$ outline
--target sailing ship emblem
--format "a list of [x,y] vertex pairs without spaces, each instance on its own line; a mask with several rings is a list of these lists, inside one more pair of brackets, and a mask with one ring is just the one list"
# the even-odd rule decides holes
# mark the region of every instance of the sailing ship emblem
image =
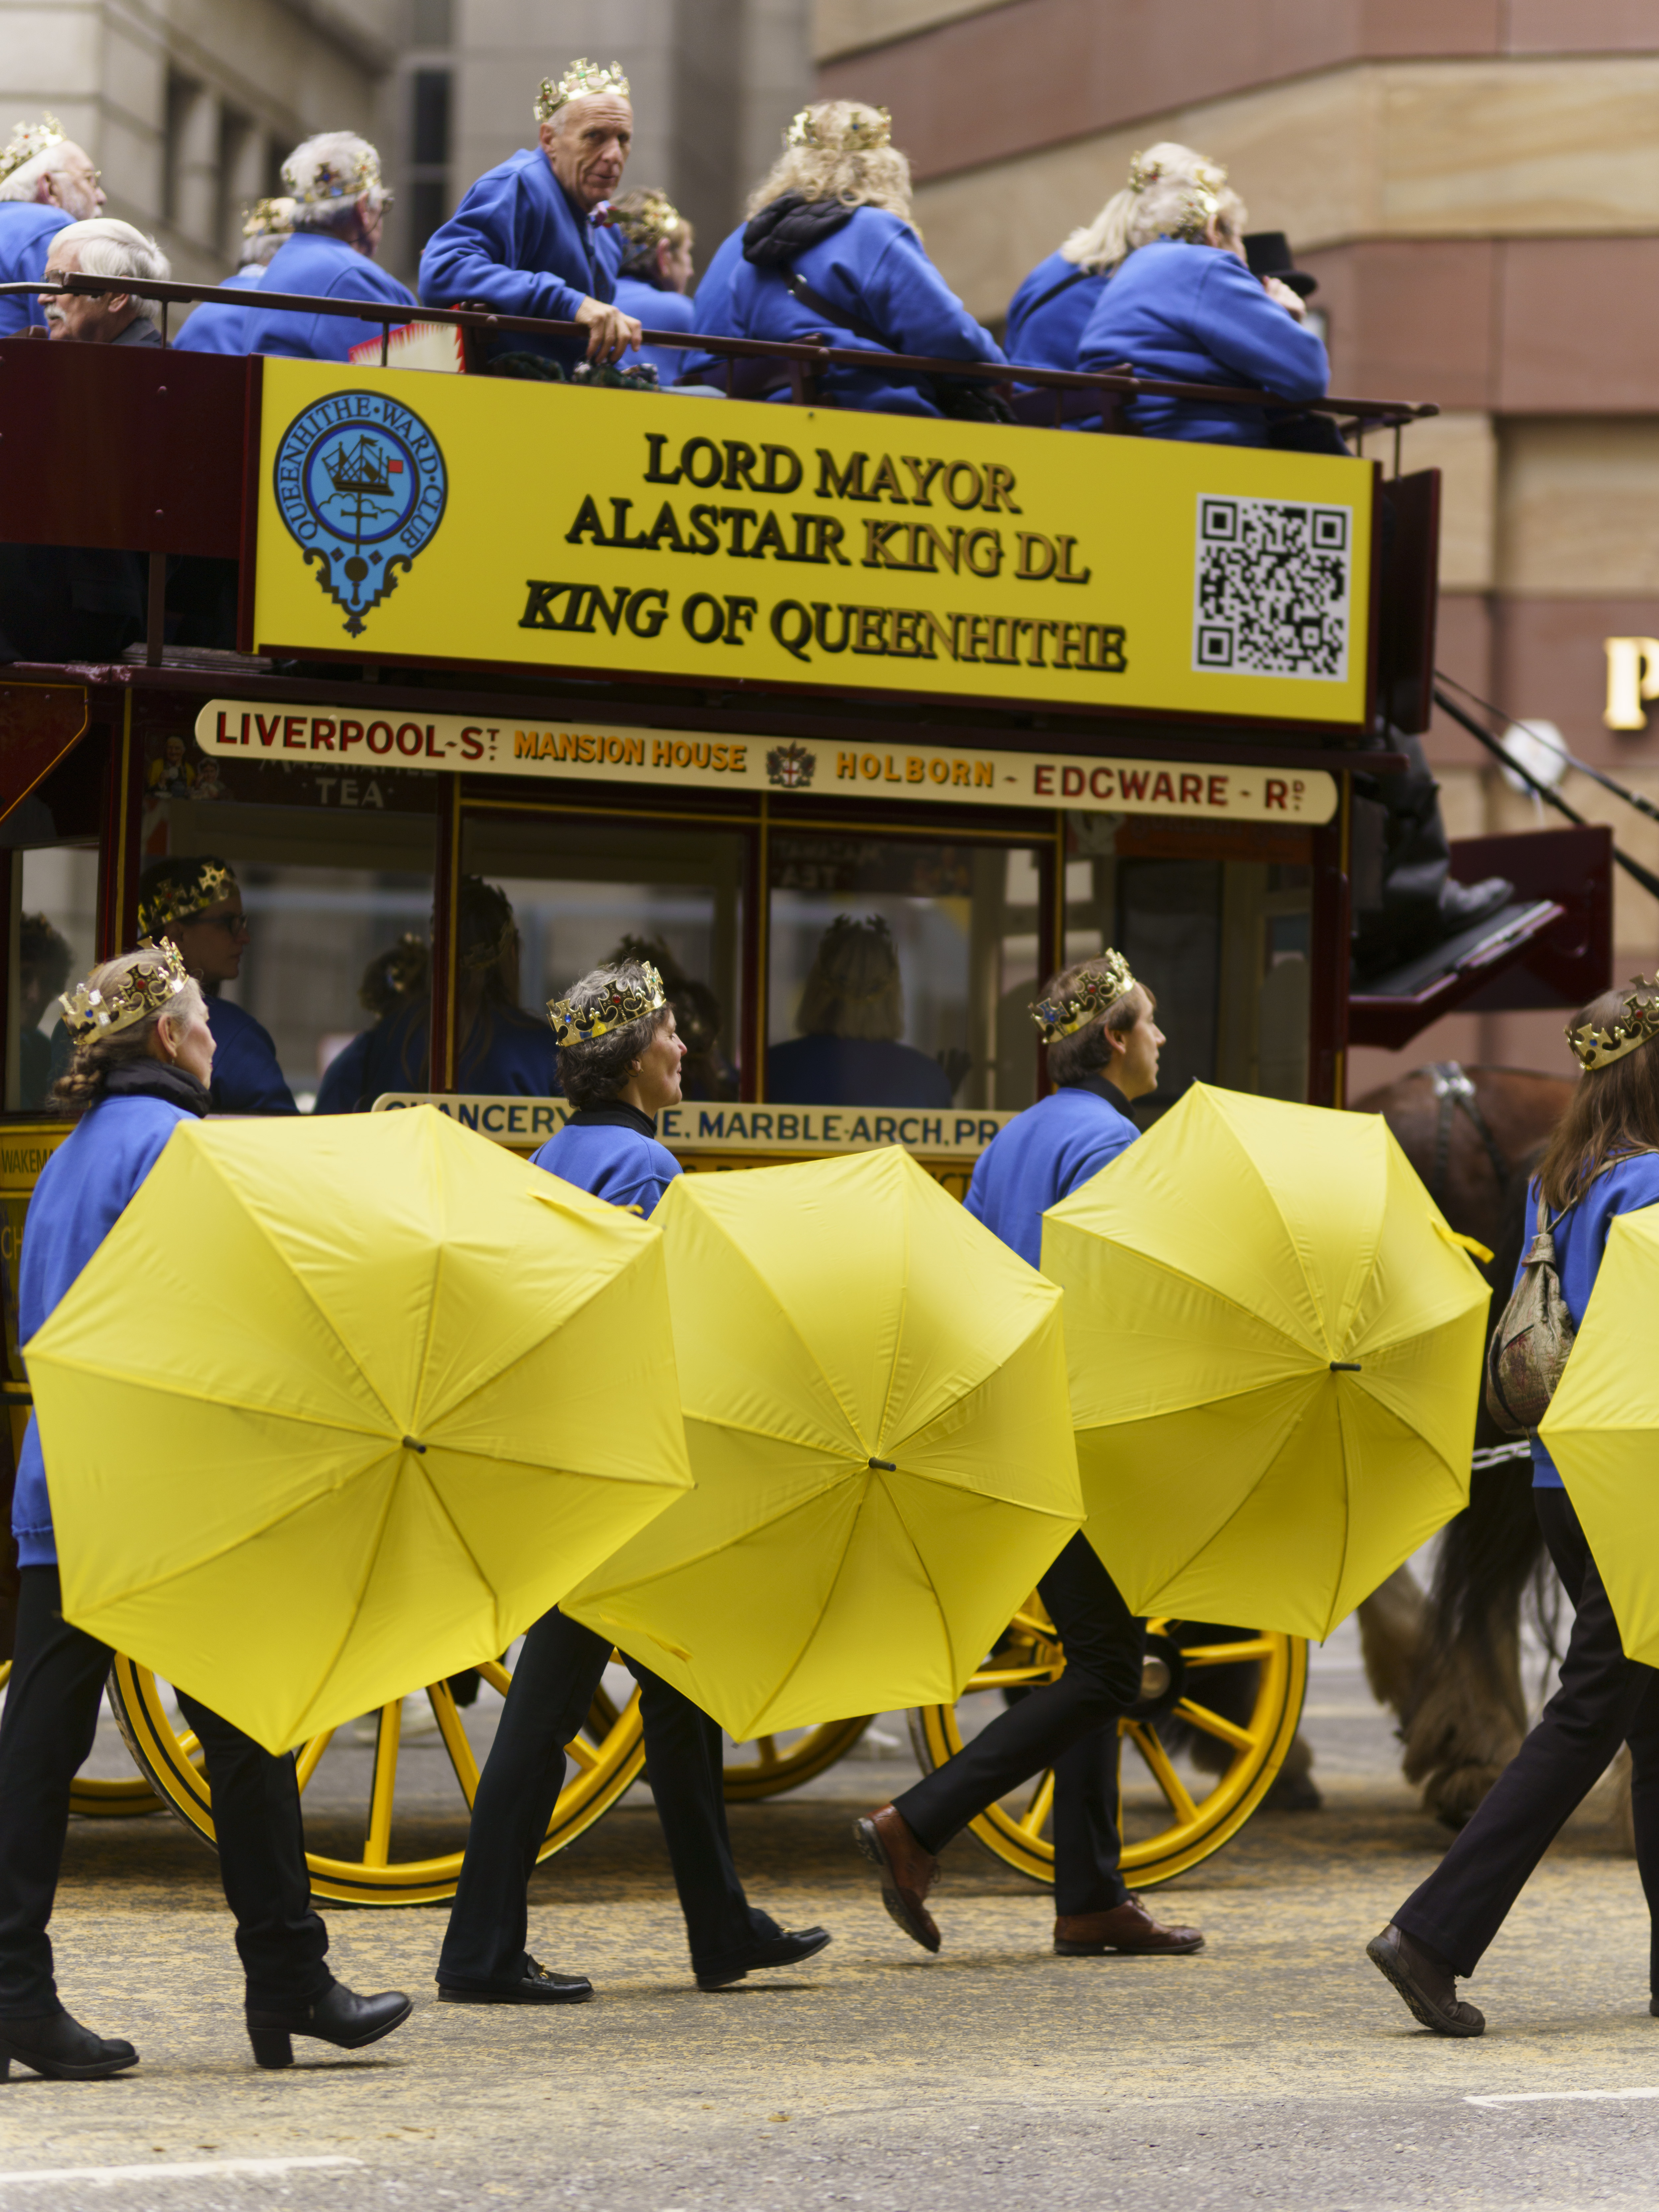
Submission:
[[447,505],[447,481],[442,454],[429,428],[411,410],[374,392],[347,392],[313,404],[291,422],[278,446],[273,475],[277,506],[307,565],[315,567],[320,588],[345,612],[344,629],[354,638],[363,634],[366,617],[391,592],[436,531]]

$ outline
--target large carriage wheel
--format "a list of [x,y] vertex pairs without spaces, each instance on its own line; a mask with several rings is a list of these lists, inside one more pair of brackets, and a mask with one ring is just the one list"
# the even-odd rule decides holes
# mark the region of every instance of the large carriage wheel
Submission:
[[[99,1779],[80,1776],[71,1784],[70,1812],[88,1817],[134,1817],[162,1810],[162,1801],[140,1775],[116,1780]],[[13,1662],[0,1662],[0,1691],[9,1683]]]
[[[323,1899],[364,1905],[401,1905],[445,1900],[454,1893],[463,1856],[459,1850],[426,1860],[395,1860],[391,1852],[402,1705],[398,1700],[380,1711],[361,1858],[349,1860],[307,1852],[313,1893]],[[169,1808],[210,1844],[215,1841],[210,1796],[196,1736],[174,1726],[153,1674],[118,1656],[110,1672],[110,1699],[125,1741],[144,1776]],[[623,1794],[641,1770],[644,1757],[637,1689],[620,1711],[600,1692],[583,1733],[568,1748],[578,1771],[558,1800],[538,1858],[546,1858],[586,1830]],[[449,1685],[441,1681],[425,1689],[457,1782],[469,1810],[476,1795],[479,1769]],[[302,1794],[333,1737],[331,1730],[301,1747],[296,1765]],[[489,1662],[478,1673],[504,1696],[512,1679],[507,1668]]]
[[[1123,1872],[1132,1889],[1151,1888],[1200,1863],[1235,1835],[1263,1799],[1296,1733],[1306,1686],[1306,1640],[1275,1632],[1221,1632],[1201,1625],[1166,1619],[1149,1622],[1144,1693],[1139,1707],[1119,1723],[1124,1812]],[[963,1698],[1013,1695],[1054,1679],[1064,1667],[1063,1651],[1045,1610],[1034,1596],[963,1692]],[[1048,1832],[1054,1791],[1051,1771],[1035,1778],[1020,1811],[996,1804],[970,1824],[973,1834],[994,1855],[1036,1881],[1053,1883],[1054,1854]],[[911,1717],[912,1742],[925,1772],[937,1767],[963,1743],[958,1705],[918,1709]],[[1177,1767],[1179,1738],[1198,1750],[1190,1784]],[[1206,1701],[1206,1674],[1226,1691],[1224,1712]]]
[[725,1800],[729,1803],[750,1802],[787,1792],[817,1777],[851,1752],[875,1717],[868,1715],[759,1738],[736,1747],[736,1755],[728,1753],[723,1771]]

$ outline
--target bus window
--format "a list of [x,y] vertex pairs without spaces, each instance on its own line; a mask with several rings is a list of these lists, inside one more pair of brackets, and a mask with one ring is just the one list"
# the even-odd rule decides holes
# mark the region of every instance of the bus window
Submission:
[[644,957],[658,965],[675,1007],[677,1027],[689,1047],[681,1078],[687,1099],[736,1099],[741,1082],[742,940],[746,841],[744,833],[697,823],[624,821],[482,806],[467,808],[462,841],[463,871],[499,887],[511,902],[520,935],[521,1001],[544,1022],[544,1005],[593,968],[621,957]]
[[767,1097],[773,1102],[824,1105],[1023,1108],[1036,1097],[1036,1038],[1026,1008],[1037,994],[1049,849],[982,841],[933,842],[905,836],[773,833],[769,850]]

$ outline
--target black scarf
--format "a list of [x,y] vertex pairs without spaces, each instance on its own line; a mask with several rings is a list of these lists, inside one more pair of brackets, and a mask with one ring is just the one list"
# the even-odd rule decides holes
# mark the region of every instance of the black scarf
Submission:
[[565,1127],[611,1126],[626,1127],[654,1140],[657,1134],[655,1120],[621,1099],[612,1099],[599,1106],[582,1109],[569,1116]]
[[1074,1088],[1088,1091],[1101,1098],[1126,1118],[1132,1118],[1130,1103],[1118,1088],[1102,1074],[1091,1073],[1061,1087]]
[[758,266],[788,264],[793,258],[849,222],[857,210],[837,200],[807,200],[793,191],[769,204],[750,220],[744,231],[744,258]]
[[147,1057],[118,1062],[110,1069],[105,1079],[100,1099],[113,1097],[153,1097],[201,1117],[207,1115],[210,1100],[206,1088],[183,1067]]

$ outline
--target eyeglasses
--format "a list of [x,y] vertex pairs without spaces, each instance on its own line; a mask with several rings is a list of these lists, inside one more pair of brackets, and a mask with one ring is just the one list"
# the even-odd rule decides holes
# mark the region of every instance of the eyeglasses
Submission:
[[251,923],[246,915],[241,912],[230,912],[226,914],[203,918],[209,925],[222,928],[229,938],[251,937]]

